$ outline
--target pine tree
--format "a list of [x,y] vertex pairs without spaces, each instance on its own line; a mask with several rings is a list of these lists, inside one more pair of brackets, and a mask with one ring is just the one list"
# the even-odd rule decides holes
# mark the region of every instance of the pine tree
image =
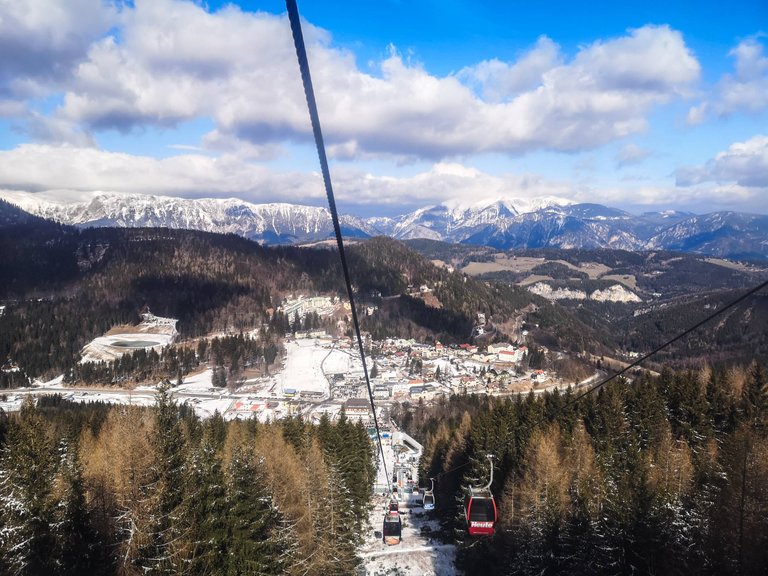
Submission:
[[[292,416],[287,418],[282,421],[282,431],[284,439],[291,443],[296,451],[300,453],[306,448],[305,444],[307,439],[306,436],[307,432],[305,428],[305,424],[300,415],[295,417]],[[326,426],[328,423],[326,415]]]
[[351,527],[357,534],[366,515],[365,511],[369,502],[375,473],[372,445],[368,433],[360,421],[354,424],[347,421],[340,421],[337,426],[337,444],[331,448],[329,455],[331,465],[335,467],[341,476],[341,482],[348,494],[349,500],[348,506],[351,514]]
[[154,451],[153,479],[148,496],[154,503],[149,522],[149,538],[140,547],[135,563],[144,571],[151,574],[168,574],[173,572],[178,559],[174,547],[178,541],[180,527],[177,523],[180,503],[182,503],[185,458],[184,453],[185,448],[178,407],[170,395],[170,387],[163,384],[158,387],[155,410],[155,428],[152,440]]
[[250,454],[242,447],[237,447],[234,453],[229,467],[227,492],[228,512],[226,519],[229,532],[228,538],[229,542],[225,575],[230,576],[272,575],[284,573],[291,563],[292,546],[290,540],[290,530],[284,527],[284,521],[276,508],[268,491],[266,479],[261,466],[252,462]]
[[758,363],[755,362],[750,369],[746,386],[743,395],[743,412],[749,423],[756,429],[765,431],[768,426],[768,378],[763,367]]
[[103,569],[104,557],[100,558],[98,536],[92,527],[90,515],[86,505],[82,469],[79,454],[79,447],[76,441],[71,440],[62,446],[63,458],[60,474],[63,492],[58,513],[56,532],[59,563],[57,573],[67,576],[76,576],[96,573],[99,568]]
[[599,555],[597,525],[603,498],[603,485],[597,465],[594,450],[582,424],[575,428],[566,464],[572,473],[568,493],[570,504],[562,536],[562,572],[572,574],[594,574],[597,570]]
[[55,447],[47,425],[32,402],[28,400],[23,404],[18,421],[10,426],[0,462],[0,527],[0,567],[8,574],[23,575],[52,574],[55,570],[53,565],[55,541],[52,529],[54,519],[52,493],[57,461]]
[[224,480],[220,458],[216,451],[217,437],[217,424],[206,422],[204,434],[200,446],[193,451],[186,472],[184,487],[184,500],[180,507],[177,523],[181,523],[183,547],[183,572],[190,575],[223,574],[226,568],[228,538],[226,520],[227,509]]
[[221,450],[223,447],[227,436],[226,424],[221,414],[218,410],[215,410],[212,416],[205,421],[203,428],[204,434],[210,444],[215,451]]

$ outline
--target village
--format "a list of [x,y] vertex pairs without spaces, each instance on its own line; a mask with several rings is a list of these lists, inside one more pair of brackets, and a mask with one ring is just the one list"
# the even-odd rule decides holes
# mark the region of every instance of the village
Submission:
[[[528,347],[507,343],[490,344],[483,349],[471,344],[444,345],[439,342],[429,344],[403,339],[372,340],[367,334],[365,339],[366,365],[377,410],[386,416],[389,406],[396,402],[422,403],[427,405],[454,394],[476,394],[504,396],[566,388],[570,385],[551,373],[527,367]],[[337,416],[343,406],[346,417],[372,424],[371,404],[358,349],[351,339],[338,339],[319,331],[298,333],[285,343],[286,353],[283,369],[271,378],[271,392],[291,401],[294,413],[299,412],[310,420],[317,420],[325,413],[332,418]]]
[[[553,373],[531,367],[525,331],[519,332],[521,342],[498,342],[482,337],[493,330],[483,313],[477,313],[472,335],[477,340],[491,342],[485,345],[466,343],[445,345],[440,342],[420,342],[413,339],[390,338],[375,341],[367,332],[363,334],[367,371],[378,418],[387,426],[389,409],[393,403],[420,403],[428,405],[455,394],[477,394],[500,396],[543,392],[547,390],[564,389],[575,382],[566,382]],[[225,418],[279,418],[296,414],[316,423],[323,415],[336,419],[343,409],[347,418],[358,419],[368,426],[374,425],[371,403],[358,347],[353,338],[335,336],[320,328],[293,331],[284,341],[285,353],[268,375],[249,379],[235,393],[244,397],[224,409]],[[294,295],[284,299],[279,309],[294,327],[305,325],[307,316],[336,320],[337,334],[343,332],[346,323],[341,319],[350,311],[348,303],[335,297]],[[431,291],[428,286],[409,286],[410,293],[428,298]],[[361,306],[362,314],[371,315],[377,311],[374,305]],[[544,348],[538,347],[541,354],[551,354]]]
[[[205,365],[174,384],[172,394],[179,402],[188,404],[204,419],[218,411],[226,420],[255,418],[264,421],[299,416],[317,423],[324,415],[335,420],[343,410],[347,417],[373,426],[373,414],[359,349],[352,337],[329,334],[324,328],[290,331],[283,343],[284,352],[268,371],[253,371],[234,386],[217,386],[215,367]],[[390,407],[395,403],[421,403],[427,406],[455,394],[475,394],[502,396],[542,392],[591,381],[596,375],[582,383],[566,382],[556,374],[531,367],[529,347],[521,342],[493,342],[483,345],[467,343],[445,345],[440,342],[420,342],[413,339],[391,338],[376,340],[366,333],[364,339],[366,366],[379,420],[387,426]],[[84,347],[82,362],[112,360],[140,348],[160,348],[176,338],[175,319],[158,317],[145,310],[140,325],[133,327],[117,327]],[[158,383],[148,383],[129,390],[105,385],[102,389],[81,389],[65,385],[60,377],[48,382],[38,381],[18,394],[0,398],[0,408],[12,411],[18,409],[24,396],[59,392],[73,401],[99,401],[150,405]],[[348,302],[326,296],[299,296],[285,299],[279,310],[297,326],[305,325],[306,317],[338,319],[338,333],[343,333],[344,315],[350,311]],[[491,328],[482,313],[478,313],[472,335],[476,338]],[[376,313],[373,306],[362,307],[364,314]],[[423,286],[414,289],[427,295],[430,288]],[[554,354],[539,346],[539,354]],[[528,333],[520,333],[523,343]],[[245,336],[256,339],[257,332]]]

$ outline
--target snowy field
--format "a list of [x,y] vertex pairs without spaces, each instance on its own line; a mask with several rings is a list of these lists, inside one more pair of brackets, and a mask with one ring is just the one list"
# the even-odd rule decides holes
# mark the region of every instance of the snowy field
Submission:
[[[326,400],[330,397],[329,378],[335,374],[362,376],[362,365],[358,355],[353,351],[333,347],[329,341],[307,339],[303,340],[285,341],[286,357],[281,370],[272,376],[260,376],[246,380],[235,393],[213,386],[212,369],[206,369],[187,375],[179,386],[172,388],[171,393],[176,402],[189,404],[201,418],[208,418],[217,411],[227,420],[254,418],[264,422],[274,420],[301,413],[311,421],[317,421],[324,412],[333,419],[338,415],[340,404],[299,402],[302,392],[313,392],[322,394],[318,401]],[[96,339],[84,348],[82,362],[113,359],[123,353],[140,348],[168,345],[176,337],[175,320],[156,317],[148,314],[140,325],[128,328],[122,327]],[[151,405],[155,402],[156,385],[139,386],[132,390],[108,387],[70,388],[65,386],[60,377],[47,382],[35,382],[30,389],[11,391],[7,400],[0,402],[0,407],[7,411],[18,411],[25,396],[58,393],[73,401],[84,402],[99,401],[118,404]],[[290,396],[285,392],[292,390]]]
[[286,341],[285,345],[287,354],[285,364],[280,373],[275,376],[277,392],[283,393],[287,390],[319,392],[329,395],[329,384],[325,374],[357,372],[362,373],[362,366],[358,355],[339,349],[331,348],[330,344],[323,345],[320,341],[312,339],[302,340]]
[[[357,355],[346,350],[333,348],[330,343],[314,340],[286,341],[287,353],[283,368],[275,376],[257,377],[248,380],[234,393],[213,386],[211,368],[185,376],[181,385],[172,388],[171,393],[176,402],[189,404],[201,418],[208,418],[217,411],[227,420],[254,418],[263,421],[280,419],[293,414],[302,413],[311,420],[318,420],[323,411],[333,418],[338,414],[340,404],[301,404],[286,396],[283,391],[292,389],[299,395],[304,391],[321,393],[328,399],[329,385],[325,374],[348,373],[362,373],[362,366]],[[155,402],[156,385],[139,386],[132,390],[108,387],[74,388],[65,387],[60,377],[47,382],[35,382],[32,388],[12,391],[7,400],[0,402],[0,407],[7,411],[18,411],[25,396],[58,393],[73,401],[84,402],[99,401],[118,404],[151,405]],[[146,315],[144,322],[129,332],[123,328],[96,339],[85,348],[83,361],[107,359],[111,353],[109,348],[117,346],[121,352],[151,345],[168,345],[176,335],[175,320]]]
[[[231,394],[225,389],[212,387],[212,370],[207,369],[186,377],[182,384],[171,389],[171,396],[177,403],[190,405],[199,417],[208,418],[218,411],[226,420],[254,418],[264,422],[285,417],[290,411],[287,403],[276,398],[264,399],[246,390]],[[154,405],[157,389],[156,385],[139,386],[131,390],[107,387],[71,388],[64,385],[62,375],[48,382],[36,381],[31,388],[8,390],[6,401],[0,401],[0,408],[6,411],[18,411],[24,399],[27,395],[37,396],[45,394],[60,394],[66,399],[77,402],[102,402],[113,404],[148,406]]]
[[[202,418],[211,417],[217,410],[225,420],[255,418],[263,422],[284,417],[288,411],[287,405],[283,402],[265,399],[262,394],[255,394],[251,386],[247,386],[232,394],[227,389],[214,387],[212,383],[213,374],[211,369],[206,369],[200,372],[191,374],[184,378],[182,384],[172,389],[172,396],[180,403],[186,403],[193,407],[196,414]],[[261,381],[266,379],[257,379]]]

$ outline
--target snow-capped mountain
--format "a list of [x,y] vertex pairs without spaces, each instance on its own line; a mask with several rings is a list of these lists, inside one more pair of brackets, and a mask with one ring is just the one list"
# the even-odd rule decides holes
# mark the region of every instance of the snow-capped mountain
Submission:
[[[650,216],[636,217],[624,211],[596,204],[577,204],[552,197],[540,199],[537,203],[502,200],[465,205],[446,203],[418,210],[394,220],[393,224],[384,232],[398,239],[424,238],[493,246],[500,249],[549,247],[556,248],[611,248],[632,250],[643,249],[648,236],[659,231],[659,227]],[[678,219],[672,217],[666,227]]]
[[643,242],[624,230],[632,216],[626,212],[592,204],[550,204],[533,211],[522,213],[506,218],[496,220],[489,225],[477,230],[462,240],[467,243],[487,245],[502,249],[551,247],[566,248],[589,248],[612,247],[626,249],[637,249]]
[[[597,204],[578,204],[548,196],[534,201],[499,198],[471,203],[448,202],[423,208],[395,217],[374,217],[366,219],[345,215],[340,216],[343,233],[349,237],[386,235],[399,239],[425,238],[450,242],[486,245],[502,249],[529,248],[604,248],[634,250],[668,249],[721,256],[768,258],[768,216],[728,212],[699,215],[676,211],[650,212],[638,215]],[[184,228],[239,235],[268,244],[313,242],[333,236],[331,217],[326,208],[277,203],[254,204],[234,199],[186,199],[156,196],[96,193],[88,201],[71,204],[56,204],[39,200],[34,194],[4,194],[5,198],[30,213],[71,225],[86,226],[159,227]]]
[[687,252],[748,257],[757,255],[768,256],[768,216],[725,211],[702,215],[692,215],[662,230],[650,238],[647,244],[649,248],[662,248]]
[[441,204],[420,209],[394,220],[391,228],[381,231],[399,239],[424,238],[457,242],[466,242],[469,238],[512,225],[521,214],[549,209],[554,206],[566,205],[569,201],[555,198],[543,198],[534,204],[529,201],[509,199],[497,199],[481,201],[470,204],[449,201]]
[[[162,227],[191,229],[222,233],[234,233],[248,238],[273,244],[315,241],[333,236],[333,226],[329,211],[325,208],[278,203],[264,204],[254,204],[234,199],[185,199],[169,197],[133,194],[109,194],[97,193],[87,202],[68,204],[56,204],[37,200],[33,198],[14,196],[7,199],[33,214],[71,225],[87,227],[107,226],[126,227]],[[354,217],[341,215],[339,220],[344,233],[349,236],[366,237],[372,235],[373,231],[364,221]]]

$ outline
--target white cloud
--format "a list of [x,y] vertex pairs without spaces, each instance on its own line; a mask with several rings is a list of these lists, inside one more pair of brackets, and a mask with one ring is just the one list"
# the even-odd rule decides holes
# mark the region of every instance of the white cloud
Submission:
[[7,118],[14,118],[22,116],[26,113],[26,108],[22,102],[14,99],[6,99],[0,98],[0,118],[6,117]]
[[275,173],[263,167],[247,163],[236,157],[227,155],[216,158],[197,154],[184,154],[161,159],[71,146],[54,146],[38,144],[26,144],[9,151],[0,151],[0,187],[11,190],[38,192],[49,190],[65,190],[71,193],[101,191],[154,194],[190,197],[215,197],[238,196],[255,201],[274,201],[276,197],[288,202],[301,202],[324,197],[321,179],[317,176],[289,172]]
[[687,120],[688,124],[701,124],[709,113],[718,116],[727,116],[737,113],[757,113],[768,108],[768,56],[764,56],[764,47],[759,37],[751,37],[741,42],[728,53],[735,59],[734,72],[723,75],[716,88],[713,98],[704,101],[689,110]]
[[[470,77],[468,69],[458,75],[439,78],[393,54],[381,64],[381,78],[360,73],[350,58],[339,58],[329,49],[319,49],[318,67],[313,67],[324,133],[332,146],[346,157],[367,152],[406,155],[425,158],[441,158],[470,153],[492,151],[519,153],[535,149],[576,150],[595,147],[614,139],[646,129],[645,113],[653,106],[685,93],[699,75],[699,65],[685,46],[680,34],[665,27],[647,27],[632,31],[629,36],[583,48],[569,65],[554,65],[557,60],[550,42],[542,42],[518,64],[505,68],[507,85],[489,72],[483,92],[491,90],[498,101],[485,101],[459,80]],[[309,133],[302,97],[291,105],[280,99],[280,109],[254,106],[246,100],[236,100],[227,107],[227,115],[219,114],[220,129],[256,140],[277,134],[298,138]],[[518,93],[501,94],[502,84],[509,90],[527,89]],[[473,83],[481,76],[479,69],[474,70]],[[545,70],[541,63],[547,61],[555,66]]]
[[616,155],[616,162],[618,167],[622,167],[639,164],[652,155],[652,152],[635,144],[630,143],[621,148]]
[[690,125],[697,125],[702,123],[706,119],[706,115],[708,110],[708,105],[705,101],[699,104],[691,107],[688,112],[686,118],[686,123]]
[[[231,105],[239,99],[248,100],[251,106],[279,110],[279,103],[270,99],[285,99],[281,93],[290,88],[293,93],[288,100],[293,101],[303,93],[296,69],[284,70],[293,50],[289,27],[285,18],[263,13],[253,14],[241,12],[238,7],[230,6],[211,14],[196,4],[174,0],[142,0],[125,15],[120,43],[110,36],[92,46],[87,61],[78,66],[76,83],[67,93],[62,113],[69,118],[81,121],[95,128],[116,128],[126,130],[145,123],[167,125],[198,116],[225,116]],[[309,40],[323,36],[308,26]]]
[[250,142],[241,140],[228,134],[222,134],[218,130],[214,130],[205,135],[202,140],[203,147],[183,147],[179,145],[174,146],[179,149],[186,149],[207,150],[212,152],[229,154],[244,160],[263,161],[272,160],[287,154],[282,145],[274,143],[270,143],[258,145]]
[[735,74],[725,76],[720,83],[720,101],[718,105],[718,111],[722,114],[728,114],[738,111],[756,112],[768,108],[768,57],[764,56],[763,51],[764,47],[755,37],[743,41],[728,54],[736,58]]
[[[215,158],[198,154],[182,154],[161,159],[68,146],[26,144],[9,151],[0,151],[0,189],[41,193],[47,197],[61,197],[73,200],[96,191],[155,194],[185,197],[237,197],[254,202],[324,203],[325,193],[319,173],[276,172],[250,163],[241,157],[230,155]],[[369,174],[343,166],[332,169],[334,186],[338,201],[347,205],[376,206],[412,206],[458,199],[510,196],[525,198],[548,196],[570,197],[575,193],[569,184],[548,180],[534,174],[495,176],[455,163],[437,163],[429,169],[410,177],[398,178]]]
[[118,10],[113,4],[99,0],[67,0],[63,2],[55,0],[17,1],[5,0],[0,3],[0,97],[22,99],[43,93],[49,85],[57,85],[66,81],[74,65],[85,56],[91,43],[107,31],[118,20]]
[[[645,26],[620,37],[583,46],[569,63],[552,40],[543,37],[515,62],[487,61],[454,75],[437,77],[393,52],[381,63],[376,75],[361,72],[351,54],[333,47],[328,34],[306,23],[304,29],[323,129],[331,153],[343,158],[385,155],[400,158],[442,159],[480,152],[497,151],[515,154],[537,149],[580,150],[593,147],[646,129],[646,115],[653,107],[687,94],[699,74],[699,64],[687,48],[680,33],[665,26]],[[287,18],[261,13],[244,13],[232,6],[210,14],[196,4],[174,0],[142,0],[124,14],[120,43],[109,37],[91,46],[87,59],[78,66],[75,80],[59,113],[68,120],[81,122],[92,129],[116,128],[125,131],[144,124],[171,125],[202,115],[214,118],[216,136],[259,144],[309,140],[311,131]]]
[[47,117],[35,112],[26,115],[26,121],[24,127],[24,131],[35,141],[56,144],[68,144],[79,147],[93,147],[96,145],[92,136],[81,129],[79,125],[59,118],[51,117]]
[[483,61],[476,65],[462,69],[458,74],[459,79],[479,92],[487,101],[498,102],[507,100],[512,96],[534,89],[542,84],[544,74],[562,63],[563,57],[557,44],[546,36],[541,36],[531,50],[524,54],[515,62],[509,63],[494,59]]
[[768,136],[758,135],[749,140],[732,144],[727,151],[721,152],[703,166],[683,168],[677,171],[677,186],[690,186],[706,182],[724,183],[745,188],[768,188]]
[[[453,200],[463,203],[490,198],[509,198],[533,200],[543,197],[556,197],[577,202],[595,202],[618,207],[646,209],[686,209],[701,212],[723,209],[765,212],[765,181],[736,178],[736,173],[766,174],[766,137],[760,137],[743,144],[740,153],[738,144],[718,159],[723,174],[728,173],[733,181],[710,183],[702,174],[688,186],[633,182],[623,185],[595,182],[577,184],[553,179],[534,173],[491,175],[464,164],[441,162],[409,177],[396,177],[367,173],[342,165],[331,168],[337,202],[345,209],[356,206],[356,212],[375,213],[379,207],[389,207],[387,212],[403,212],[426,205]],[[250,163],[245,158],[227,154],[218,158],[194,153],[177,155],[162,159],[69,146],[26,144],[9,151],[0,151],[0,189],[5,197],[11,197],[8,191],[33,192],[46,199],[67,202],[82,200],[95,192],[142,193],[192,198],[215,197],[235,197],[252,202],[287,202],[301,204],[325,205],[325,193],[319,173],[279,172]],[[745,160],[756,154],[759,160]]]

